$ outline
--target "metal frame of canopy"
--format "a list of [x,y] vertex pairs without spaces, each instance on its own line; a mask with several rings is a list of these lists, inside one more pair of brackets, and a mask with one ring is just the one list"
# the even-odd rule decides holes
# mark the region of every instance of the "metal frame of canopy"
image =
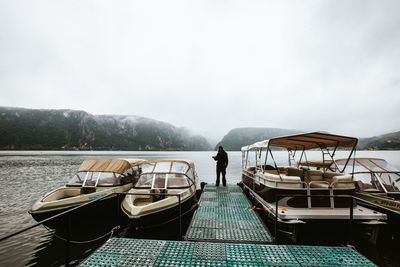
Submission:
[[[292,159],[294,162],[294,157],[297,151],[301,149],[301,152],[299,163],[304,155],[306,162],[308,162],[305,151],[318,148],[322,151],[323,164],[325,161],[325,156],[327,153],[340,172],[344,171],[351,157],[355,152],[358,139],[354,137],[343,136],[319,132],[310,132],[312,133],[307,133],[287,136],[272,138],[268,140],[261,141],[241,148],[242,152],[246,152],[245,158],[242,155],[242,166],[244,166],[243,161],[244,160],[247,166],[248,156],[248,151],[256,151],[256,167],[257,165],[257,157],[261,159],[261,153],[264,148],[267,151],[264,164],[262,167],[264,173],[268,157],[269,152],[280,177],[280,173],[270,148],[272,146],[286,148],[288,152],[288,160],[290,167]],[[351,151],[342,170],[340,170],[333,158],[338,147],[351,147]],[[329,151],[329,148],[333,148],[333,152]],[[353,169],[354,167],[354,161],[353,163]],[[325,167],[322,169],[325,171]]]

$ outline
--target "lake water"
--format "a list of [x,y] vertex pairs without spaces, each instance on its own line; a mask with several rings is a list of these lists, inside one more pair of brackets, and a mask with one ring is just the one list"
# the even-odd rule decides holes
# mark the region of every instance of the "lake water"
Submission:
[[[0,237],[36,223],[28,213],[28,211],[34,202],[48,192],[67,183],[84,159],[103,157],[141,158],[149,160],[170,158],[179,159],[190,159],[194,161],[200,182],[215,183],[215,162],[211,157],[217,153],[212,151],[202,152],[94,152],[35,151],[0,151],[0,182],[1,186],[0,203]],[[36,265],[58,266],[64,264],[64,242],[53,236],[52,232],[41,226],[0,243],[0,266],[13,266]],[[240,181],[241,169],[241,152],[228,152],[229,164],[227,171],[227,178],[228,184],[235,184]],[[375,157],[384,158],[395,167],[400,168],[400,151],[357,151],[357,157]],[[101,244],[71,248],[86,257],[97,247]],[[287,153],[283,151],[278,151],[274,153],[276,163],[286,165],[287,159]],[[308,156],[309,160],[319,158],[321,154],[317,151],[312,151]],[[337,151],[337,158],[347,155],[348,151]]]

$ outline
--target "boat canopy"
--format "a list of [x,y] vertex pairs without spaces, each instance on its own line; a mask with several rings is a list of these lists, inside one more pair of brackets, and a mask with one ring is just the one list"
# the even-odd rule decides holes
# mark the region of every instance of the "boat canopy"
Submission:
[[81,186],[86,187],[109,186],[116,186],[128,183],[133,182],[133,177],[137,177],[140,171],[140,165],[141,165],[148,161],[141,159],[113,159],[101,158],[99,159],[93,159],[85,160],[80,167],[78,171],[68,183],[67,186]]
[[140,165],[146,162],[145,160],[141,159],[117,159],[102,158],[98,159],[93,159],[85,160],[80,167],[78,171],[79,172],[111,172],[121,174],[123,174],[125,171],[134,166]]
[[313,132],[311,133],[307,133],[273,138],[266,140],[254,143],[254,144],[242,147],[241,151],[258,150],[265,148],[268,148],[269,146],[282,147],[288,150],[305,150],[317,148],[338,147],[354,147],[357,145],[358,139],[353,137],[342,136],[319,132]]

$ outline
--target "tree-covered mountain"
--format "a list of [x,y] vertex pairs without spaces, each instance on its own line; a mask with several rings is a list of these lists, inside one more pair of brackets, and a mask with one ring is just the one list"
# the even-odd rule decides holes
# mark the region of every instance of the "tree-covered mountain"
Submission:
[[[239,151],[242,147],[262,140],[266,140],[271,138],[280,136],[296,134],[304,132],[304,131],[284,129],[274,128],[236,128],[229,131],[217,145],[215,149],[220,145],[224,147],[224,149],[234,151]],[[400,150],[400,131],[398,132],[391,133],[383,135],[367,138],[360,138],[358,142],[357,149],[360,150]]]
[[68,110],[44,110],[0,107],[0,149],[6,149],[29,150],[33,149],[42,150],[57,150],[61,149],[70,150],[191,150],[209,150],[212,148],[203,136],[191,135],[185,128],[179,128],[167,123],[137,116],[109,115],[93,115],[84,111]]
[[400,131],[392,133],[386,134],[380,136],[376,136],[368,138],[360,138],[358,144],[358,149],[365,150],[400,150]]
[[274,128],[236,128],[229,131],[217,145],[215,149],[219,146],[223,146],[225,150],[236,151],[240,151],[242,147],[247,145],[252,144],[258,141],[269,139],[275,137],[293,134],[300,133],[303,131],[286,129]]

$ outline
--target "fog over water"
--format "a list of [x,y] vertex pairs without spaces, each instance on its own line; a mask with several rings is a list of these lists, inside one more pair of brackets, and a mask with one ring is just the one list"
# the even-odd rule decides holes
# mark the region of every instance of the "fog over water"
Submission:
[[338,1],[187,1],[83,1],[17,0],[0,2],[0,105],[34,108],[63,108],[84,110],[94,114],[117,114],[145,116],[188,128],[213,140],[220,140],[231,128],[252,126],[286,128],[308,131],[321,130],[342,134],[366,137],[399,130],[400,70],[400,2],[395,0],[376,1],[370,0]]

